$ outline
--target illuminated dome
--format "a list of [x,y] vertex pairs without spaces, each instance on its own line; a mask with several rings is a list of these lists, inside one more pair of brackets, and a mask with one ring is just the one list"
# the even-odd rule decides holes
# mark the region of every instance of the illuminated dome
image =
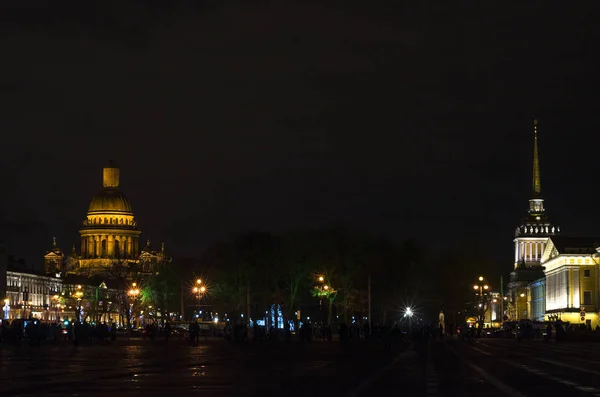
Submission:
[[106,188],[92,198],[88,210],[89,213],[94,212],[121,212],[132,213],[132,208],[130,202],[123,193],[116,189],[112,188]]
[[138,239],[141,232],[138,228],[132,210],[131,204],[124,194],[119,190],[119,169],[111,161],[108,166],[103,168],[103,189],[93,197],[89,205],[87,215],[80,228],[81,242],[80,265],[90,271],[104,271],[112,259],[136,260],[139,255]]
[[103,168],[103,190],[93,197],[88,208],[88,213],[99,213],[115,212],[132,214],[132,209],[129,201],[119,189],[119,169],[111,161],[108,167]]

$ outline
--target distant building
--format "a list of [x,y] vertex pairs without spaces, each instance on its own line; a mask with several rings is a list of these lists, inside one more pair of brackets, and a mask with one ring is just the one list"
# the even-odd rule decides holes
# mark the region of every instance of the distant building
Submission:
[[0,291],[4,297],[4,312],[2,318],[10,319],[35,317],[44,320],[53,321],[63,318],[73,319],[79,315],[90,320],[124,322],[119,313],[125,291],[134,277],[142,277],[152,274],[159,263],[169,262],[163,243],[159,252],[152,249],[149,240],[141,252],[139,248],[140,231],[134,217],[131,204],[119,188],[119,169],[111,162],[103,171],[103,189],[91,200],[86,217],[80,230],[81,242],[79,254],[74,245],[70,255],[66,256],[53,238],[52,247],[44,254],[44,274],[39,274],[17,265],[6,265],[6,254],[0,245]]

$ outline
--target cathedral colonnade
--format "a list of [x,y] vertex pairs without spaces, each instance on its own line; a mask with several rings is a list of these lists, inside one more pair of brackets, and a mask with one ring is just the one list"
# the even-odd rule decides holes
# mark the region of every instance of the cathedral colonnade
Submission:
[[139,254],[139,244],[137,236],[133,235],[116,234],[112,233],[81,235],[81,255],[86,258],[99,258],[104,257],[127,258],[136,258]]

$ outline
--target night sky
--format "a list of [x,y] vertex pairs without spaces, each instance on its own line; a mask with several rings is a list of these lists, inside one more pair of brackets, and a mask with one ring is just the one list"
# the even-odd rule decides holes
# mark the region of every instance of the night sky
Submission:
[[532,120],[539,117],[542,192],[550,218],[570,235],[600,235],[598,146],[600,142],[597,51],[600,40],[597,2],[517,2],[495,1],[472,2],[428,1],[350,2],[269,1],[257,2],[148,2],[104,1],[85,6],[79,3],[3,1],[0,11],[1,54],[0,75],[2,154],[0,158],[2,232],[13,254],[38,263],[55,235],[64,251],[79,241],[77,232],[92,196],[101,189],[101,170],[111,158],[121,167],[121,188],[130,199],[145,239],[164,241],[175,256],[197,256],[211,242],[248,229],[274,231],[339,224],[398,240],[415,236],[428,249],[469,249],[484,253],[501,274],[511,271],[513,231],[525,214],[531,190]]

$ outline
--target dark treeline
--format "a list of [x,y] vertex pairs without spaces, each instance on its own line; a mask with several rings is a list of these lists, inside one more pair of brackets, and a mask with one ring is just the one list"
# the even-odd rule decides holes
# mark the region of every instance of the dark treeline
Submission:
[[[271,304],[280,304],[284,320],[294,320],[296,311],[301,310],[303,319],[307,313],[327,313],[319,320],[330,321],[333,313],[338,322],[351,322],[352,316],[362,319],[368,315],[368,281],[370,277],[371,291],[372,320],[375,325],[398,319],[409,305],[424,321],[435,322],[440,309],[450,314],[463,310],[470,296],[470,284],[477,275],[476,265],[478,258],[466,258],[465,254],[433,254],[413,240],[396,243],[386,239],[338,228],[281,233],[247,232],[236,236],[225,242],[217,243],[208,248],[201,262],[201,272],[211,285],[207,299],[218,313],[229,313],[231,319],[239,319],[241,314],[246,314],[249,301],[251,316],[260,319]],[[326,284],[329,288],[326,294],[320,295],[318,290]],[[321,275],[325,280],[319,282]]]

